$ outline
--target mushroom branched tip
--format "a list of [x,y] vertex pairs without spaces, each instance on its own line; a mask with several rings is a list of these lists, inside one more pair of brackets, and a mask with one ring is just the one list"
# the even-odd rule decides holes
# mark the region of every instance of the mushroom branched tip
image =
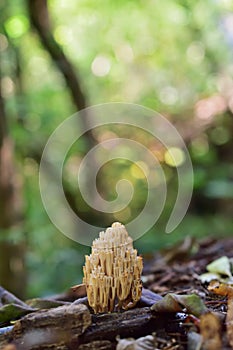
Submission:
[[91,254],[85,256],[85,265],[83,268],[84,275],[83,282],[86,286],[88,301],[95,313],[113,312],[115,308],[120,309],[127,309],[136,305],[140,298],[142,289],[141,276],[143,265],[142,257],[137,255],[137,250],[133,248],[133,241],[126,230],[124,225],[116,222],[105,231],[99,233],[99,237],[93,241]]

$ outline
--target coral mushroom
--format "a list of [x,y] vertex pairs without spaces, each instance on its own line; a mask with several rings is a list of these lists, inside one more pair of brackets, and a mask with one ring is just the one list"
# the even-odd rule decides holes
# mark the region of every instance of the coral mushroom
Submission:
[[85,256],[85,266],[83,267],[84,275],[83,282],[86,286],[88,300],[89,304],[93,309],[95,313],[109,312],[113,312],[115,308],[120,309],[127,309],[136,305],[140,298],[142,289],[141,276],[143,265],[142,257],[137,256],[137,250],[133,248],[132,239],[128,234],[125,228],[122,224],[116,222],[104,232],[100,232],[99,237],[93,241],[91,254]]

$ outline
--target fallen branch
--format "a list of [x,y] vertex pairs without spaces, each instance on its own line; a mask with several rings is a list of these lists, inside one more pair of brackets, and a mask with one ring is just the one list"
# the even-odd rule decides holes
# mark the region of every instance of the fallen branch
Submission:
[[9,333],[5,334],[4,340],[0,345],[4,345],[7,343],[11,343],[15,345],[18,350],[34,350],[51,349],[72,349],[72,343],[76,344],[79,336],[82,334],[91,323],[91,316],[89,311],[85,305],[77,305],[71,304],[47,310],[38,311],[27,315],[15,323],[14,327]]

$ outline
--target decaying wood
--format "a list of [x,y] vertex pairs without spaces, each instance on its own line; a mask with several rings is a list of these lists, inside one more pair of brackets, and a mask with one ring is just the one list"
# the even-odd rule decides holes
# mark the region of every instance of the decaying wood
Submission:
[[150,307],[145,307],[141,308],[137,308],[122,312],[113,313],[92,315],[92,323],[90,327],[81,335],[79,339],[79,343],[85,343],[90,342],[96,340],[107,340],[116,341],[116,336],[125,337],[137,337],[149,334],[161,328],[166,328],[168,324],[174,320],[174,316],[170,315],[170,316],[163,317],[163,315],[159,315],[158,317],[151,311]]
[[[79,346],[80,349],[98,349],[107,350],[115,348],[112,344],[116,342],[116,336],[133,336],[144,335],[149,331],[153,331],[162,326],[161,315],[158,323],[156,316],[151,311],[150,306],[162,298],[149,290],[143,289],[142,296],[137,308],[124,312],[119,312],[110,314],[106,313],[91,316],[88,306],[87,297],[83,297],[70,304],[48,310],[43,310],[31,313],[17,321],[13,328],[8,333],[6,328],[0,338],[0,345],[5,345],[10,342],[17,345],[17,350],[24,350],[31,349],[35,350],[50,349],[57,349],[62,350],[71,349],[75,349]],[[7,297],[7,301],[12,302],[18,300],[8,292]]]
[[18,350],[34,350],[57,349],[61,350],[74,349],[96,349],[109,350],[114,348],[111,342],[115,342],[117,336],[124,337],[135,337],[142,336],[159,329],[169,323],[168,317],[164,318],[160,315],[159,317],[155,316],[149,307],[136,308],[131,310],[117,313],[91,315],[87,307],[81,304],[77,305],[74,304],[66,305],[48,310],[42,310],[27,315],[15,323],[14,327],[5,337],[5,342],[0,345],[6,345],[6,339],[8,343],[16,344]]
[[91,323],[91,316],[89,311],[86,306],[82,305],[66,305],[48,310],[43,310],[29,314],[16,322],[11,332],[10,331],[6,337],[9,342],[16,344],[18,350],[23,350],[61,349],[59,350],[69,349],[72,343],[76,343],[78,338],[86,329]]
[[[4,327],[0,329],[0,349],[9,350],[56,350],[85,350],[89,349],[96,350],[115,350],[119,338],[124,345],[128,338],[134,338],[137,346],[142,336],[150,339],[155,336],[157,343],[156,348],[166,350],[188,349],[190,345],[188,341],[192,338],[188,335],[196,335],[192,340],[195,349],[202,343],[209,349],[228,349],[231,343],[232,317],[231,309],[232,301],[229,301],[230,286],[218,286],[219,296],[208,290],[195,276],[203,272],[213,256],[212,245],[206,243],[202,247],[203,259],[198,251],[197,258],[193,255],[186,261],[178,263],[174,261],[168,265],[162,261],[160,257],[156,260],[143,279],[146,286],[151,289],[156,289],[156,284],[162,287],[166,286],[169,290],[176,291],[176,295],[195,293],[200,296],[210,311],[210,314],[204,314],[203,318],[195,317],[192,311],[189,315],[187,310],[181,313],[156,313],[151,310],[151,306],[163,298],[149,289],[143,289],[141,298],[134,309],[128,311],[98,314],[94,315],[89,308],[85,291],[79,288],[70,292],[68,296],[56,296],[53,300],[73,302],[79,293],[79,297],[71,304],[49,310],[37,311],[25,316],[14,325],[13,329]],[[0,293],[0,301],[5,302],[18,302],[13,295]],[[167,278],[166,274],[173,272],[178,275]],[[225,250],[231,252],[228,241]],[[8,343],[16,348],[4,348]],[[226,311],[228,316],[225,324],[225,315]],[[212,320],[206,318],[211,315]],[[4,323],[5,327],[11,323]],[[218,241],[218,246],[222,244]],[[151,277],[153,272],[153,280]]]

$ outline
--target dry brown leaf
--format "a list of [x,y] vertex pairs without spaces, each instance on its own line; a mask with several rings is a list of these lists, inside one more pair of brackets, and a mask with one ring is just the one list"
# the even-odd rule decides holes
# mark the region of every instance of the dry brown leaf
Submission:
[[203,315],[202,315],[200,319],[200,332],[202,336],[203,340],[203,348],[206,350],[221,350],[222,346],[221,337],[221,325],[219,320],[217,316],[212,313],[208,313]]
[[218,295],[227,296],[228,300],[227,305],[227,312],[226,321],[227,335],[229,343],[233,349],[233,287],[224,283],[220,283],[219,281],[212,281],[209,286],[208,289],[209,291],[213,292]]
[[9,344],[5,346],[2,350],[16,350],[17,349],[15,345],[13,344]]
[[74,295],[78,298],[85,297],[87,294],[86,289],[86,285],[84,284],[78,284],[80,285],[76,285],[70,288],[73,294]]
[[216,294],[233,298],[233,287],[231,285],[224,283],[219,283],[221,282],[214,280],[216,281],[211,281],[208,287],[208,290],[215,293]]

